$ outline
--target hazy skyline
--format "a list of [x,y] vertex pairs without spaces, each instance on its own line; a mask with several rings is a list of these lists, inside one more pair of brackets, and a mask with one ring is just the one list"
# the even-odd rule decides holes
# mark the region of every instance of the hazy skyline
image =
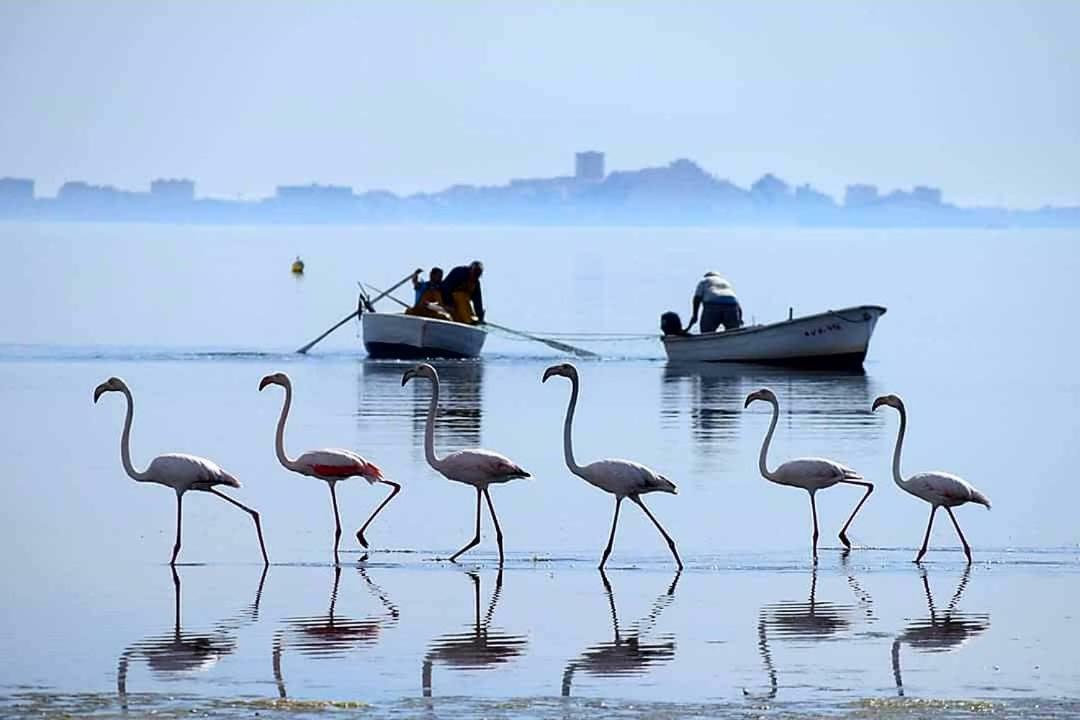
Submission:
[[575,150],[605,151],[609,171],[664,164],[676,157],[691,157],[709,171],[745,186],[767,171],[795,183],[808,182],[839,198],[845,184],[864,180],[888,189],[926,183],[944,188],[949,203],[1025,206],[1080,204],[1080,56],[1075,39],[1080,3],[646,3],[606,4],[488,3],[105,3],[7,2],[0,4],[0,175],[34,177],[45,195],[70,178],[144,189],[153,177],[191,177],[202,196],[253,197],[271,194],[274,185],[315,181],[405,192],[440,190],[453,183],[502,184],[510,178],[571,174]]

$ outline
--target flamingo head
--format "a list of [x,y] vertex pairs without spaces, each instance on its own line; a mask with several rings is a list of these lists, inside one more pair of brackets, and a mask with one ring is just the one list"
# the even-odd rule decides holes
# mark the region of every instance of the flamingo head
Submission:
[[548,367],[543,374],[542,382],[546,382],[549,378],[557,375],[573,379],[577,378],[578,372],[575,366],[570,363],[562,363]]
[[763,388],[749,394],[746,399],[744,404],[744,408],[748,407],[754,400],[763,400],[774,404],[778,403],[777,397],[773,391],[767,388]]
[[402,381],[402,387],[410,380],[415,377],[425,377],[437,383],[438,377],[437,371],[429,364],[425,363],[421,363],[408,370],[403,374]]
[[893,407],[899,410],[903,409],[903,402],[901,398],[894,394],[890,394],[877,397],[872,404],[872,410],[876,411],[880,406],[887,405]]
[[288,387],[292,384],[287,374],[280,372],[269,374],[262,378],[259,384],[259,390],[261,391],[266,387],[272,384]]
[[111,377],[96,387],[94,391],[93,398],[95,404],[103,393],[112,391],[123,392],[127,390],[127,386],[123,380],[117,377]]

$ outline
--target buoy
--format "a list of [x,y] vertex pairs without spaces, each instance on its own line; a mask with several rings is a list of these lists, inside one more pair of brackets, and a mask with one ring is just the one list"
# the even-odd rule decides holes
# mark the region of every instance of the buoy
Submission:
[[291,272],[294,274],[299,275],[303,274],[304,270],[304,263],[298,255],[291,267]]

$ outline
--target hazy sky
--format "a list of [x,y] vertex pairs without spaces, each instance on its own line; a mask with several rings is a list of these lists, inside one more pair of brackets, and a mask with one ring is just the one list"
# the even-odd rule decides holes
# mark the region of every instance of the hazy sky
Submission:
[[719,176],[747,185],[767,170],[839,195],[846,183],[863,180],[891,188],[926,183],[942,186],[949,201],[1029,206],[1080,201],[1080,2],[695,2],[555,3],[523,2],[49,2],[2,0],[0,9],[0,174],[37,178],[39,195],[51,195],[64,179],[81,179],[143,190],[154,177],[192,177],[200,195],[253,197],[271,194],[274,184],[316,181],[405,192],[440,189],[452,183],[501,184],[510,178],[571,173],[574,150],[605,150],[609,169],[630,169],[688,156]]

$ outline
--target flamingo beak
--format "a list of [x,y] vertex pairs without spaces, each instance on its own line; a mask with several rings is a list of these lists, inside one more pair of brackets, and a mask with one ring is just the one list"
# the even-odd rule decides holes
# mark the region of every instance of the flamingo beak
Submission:
[[549,378],[558,374],[558,366],[551,366],[546,369],[543,375],[542,382],[546,382]]
[[749,407],[749,406],[754,400],[758,399],[757,393],[751,393],[746,399],[744,405],[744,409]]
[[105,393],[108,389],[106,384],[102,382],[102,384],[96,387],[94,391],[93,398],[94,403],[97,403],[101,395]]
[[888,404],[886,396],[878,396],[874,401],[872,405],[872,411],[876,411],[880,406]]
[[259,385],[259,391],[262,391],[264,388],[273,383],[272,376],[269,375],[262,378]]
[[417,375],[416,371],[413,369],[408,369],[403,375],[401,385],[404,387],[407,382]]

